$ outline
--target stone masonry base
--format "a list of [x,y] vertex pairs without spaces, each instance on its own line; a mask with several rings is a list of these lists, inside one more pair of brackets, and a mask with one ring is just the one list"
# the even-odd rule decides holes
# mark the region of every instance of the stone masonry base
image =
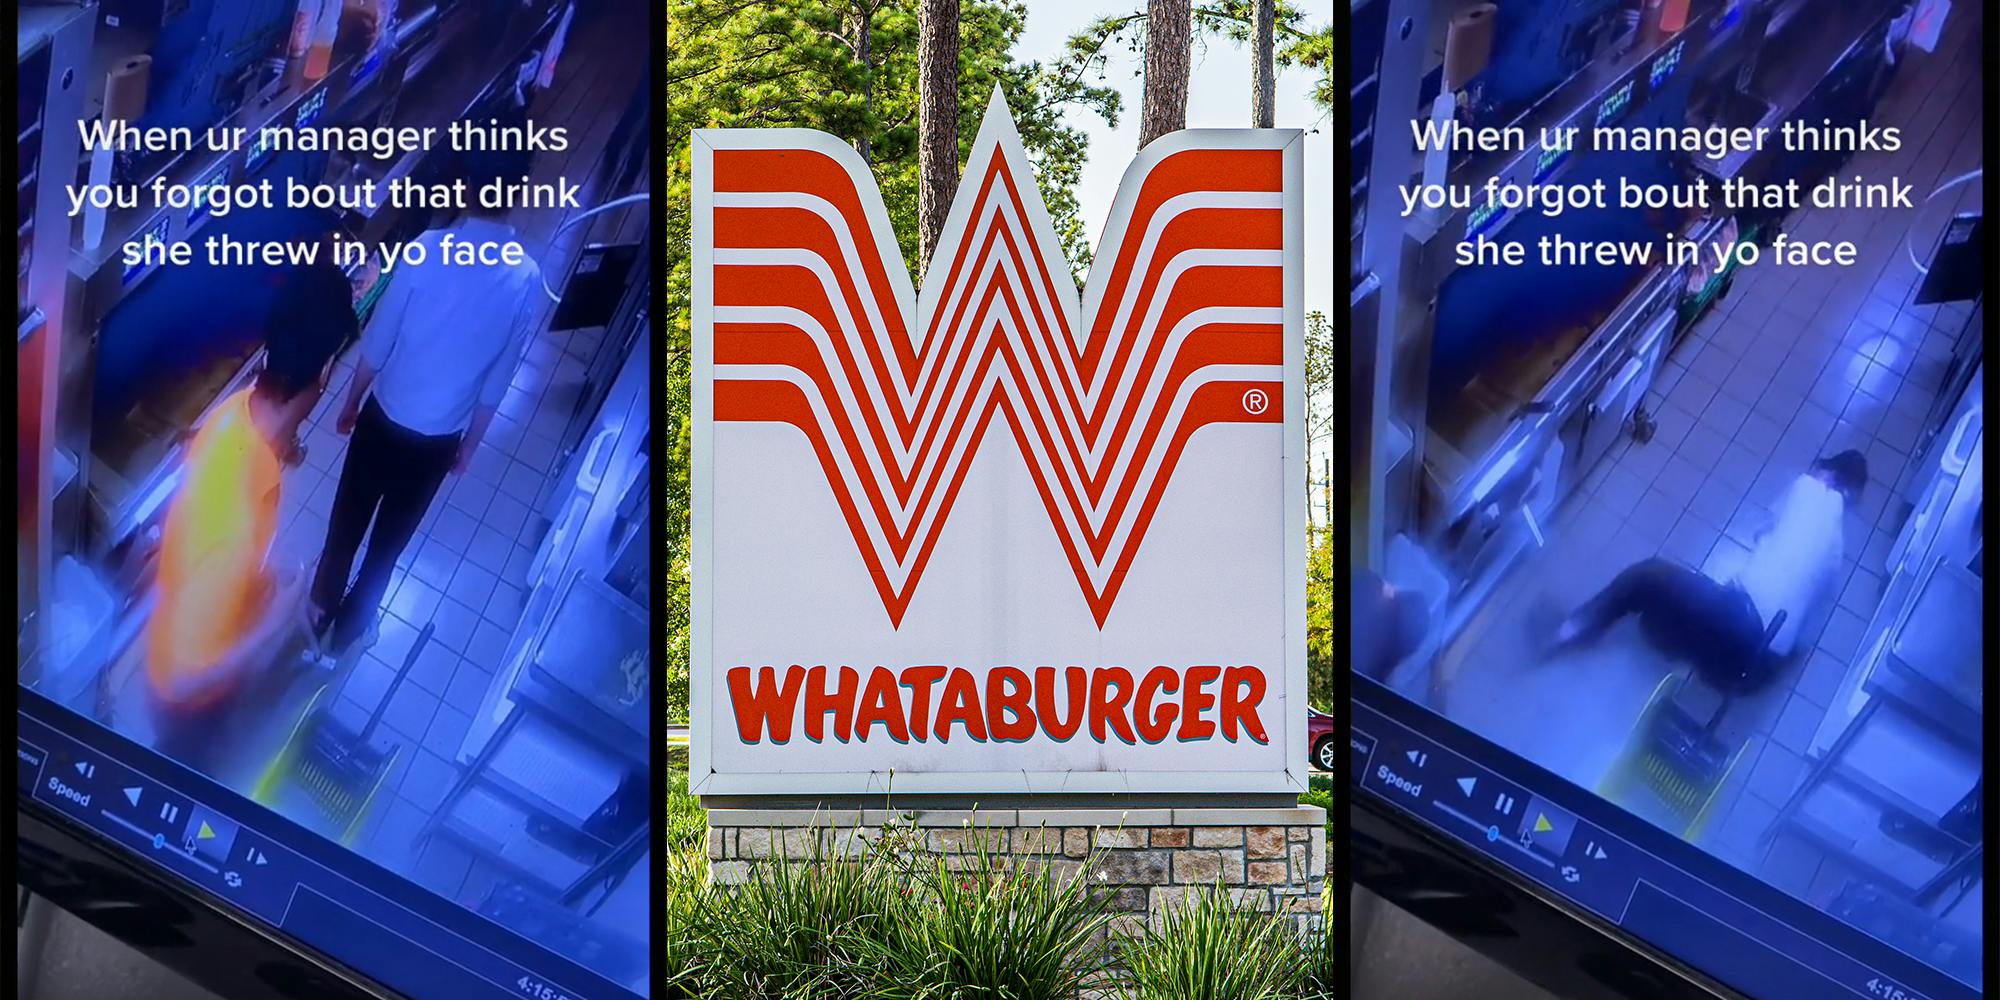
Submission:
[[719,885],[743,884],[755,865],[780,857],[796,861],[858,856],[882,839],[885,825],[945,856],[965,856],[984,848],[991,854],[1029,860],[1074,878],[1091,855],[1097,856],[1090,878],[1112,892],[1114,926],[1153,920],[1193,890],[1220,884],[1242,905],[1292,917],[1300,934],[1319,928],[1326,865],[1325,810],[1313,806],[1253,808],[1013,809],[790,809],[714,808],[708,809],[710,878]]

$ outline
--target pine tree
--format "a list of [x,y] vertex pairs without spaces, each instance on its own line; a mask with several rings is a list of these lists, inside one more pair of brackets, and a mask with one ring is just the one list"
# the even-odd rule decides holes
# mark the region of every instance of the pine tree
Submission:
[[1191,0],[1148,0],[1145,40],[1145,69],[1139,144],[1143,148],[1162,135],[1185,128],[1192,25]]
[[930,258],[941,235],[959,179],[958,133],[960,26],[959,0],[919,0],[918,20],[920,53],[918,62],[919,118],[919,272],[927,271]]

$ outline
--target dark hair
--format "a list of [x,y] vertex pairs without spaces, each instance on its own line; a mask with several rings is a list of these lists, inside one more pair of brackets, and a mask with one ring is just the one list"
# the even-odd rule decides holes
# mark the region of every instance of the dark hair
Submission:
[[1850,504],[1858,501],[1865,487],[1868,477],[1866,459],[1858,450],[1849,449],[1831,456],[1822,457],[1813,464],[1812,471],[1827,481]]
[[276,365],[267,360],[266,367],[257,374],[253,387],[257,393],[279,403],[289,402],[316,384],[320,372],[305,373],[296,366],[286,365]]
[[341,268],[326,259],[285,274],[267,318],[265,366],[257,377],[257,389],[285,402],[315,385],[328,364],[348,341],[358,334],[358,321],[352,308],[352,286]]

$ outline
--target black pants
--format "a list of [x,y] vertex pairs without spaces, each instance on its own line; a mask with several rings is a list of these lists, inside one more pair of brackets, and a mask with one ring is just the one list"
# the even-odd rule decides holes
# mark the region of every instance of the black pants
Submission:
[[[371,395],[358,418],[340,474],[312,592],[313,603],[332,620],[334,645],[341,648],[363,634],[376,618],[397,562],[456,458],[462,434],[426,436],[394,424]],[[360,569],[349,585],[354,558],[366,535],[368,544]]]
[[1570,642],[1583,643],[1595,640],[1620,619],[1636,614],[1647,642],[1672,659],[1688,662],[1703,682],[1726,693],[1743,694],[1761,686],[1772,674],[1772,662],[1765,650],[1765,626],[1749,596],[1739,587],[1721,583],[1691,568],[1653,557],[1627,568],[1571,616],[1575,630]]

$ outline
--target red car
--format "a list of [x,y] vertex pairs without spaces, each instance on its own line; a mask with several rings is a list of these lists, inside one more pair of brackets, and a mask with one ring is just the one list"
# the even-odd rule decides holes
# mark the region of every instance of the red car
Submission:
[[1322,771],[1332,772],[1336,770],[1338,759],[1338,748],[1334,717],[1308,706],[1307,718],[1308,730],[1309,760],[1312,767]]

